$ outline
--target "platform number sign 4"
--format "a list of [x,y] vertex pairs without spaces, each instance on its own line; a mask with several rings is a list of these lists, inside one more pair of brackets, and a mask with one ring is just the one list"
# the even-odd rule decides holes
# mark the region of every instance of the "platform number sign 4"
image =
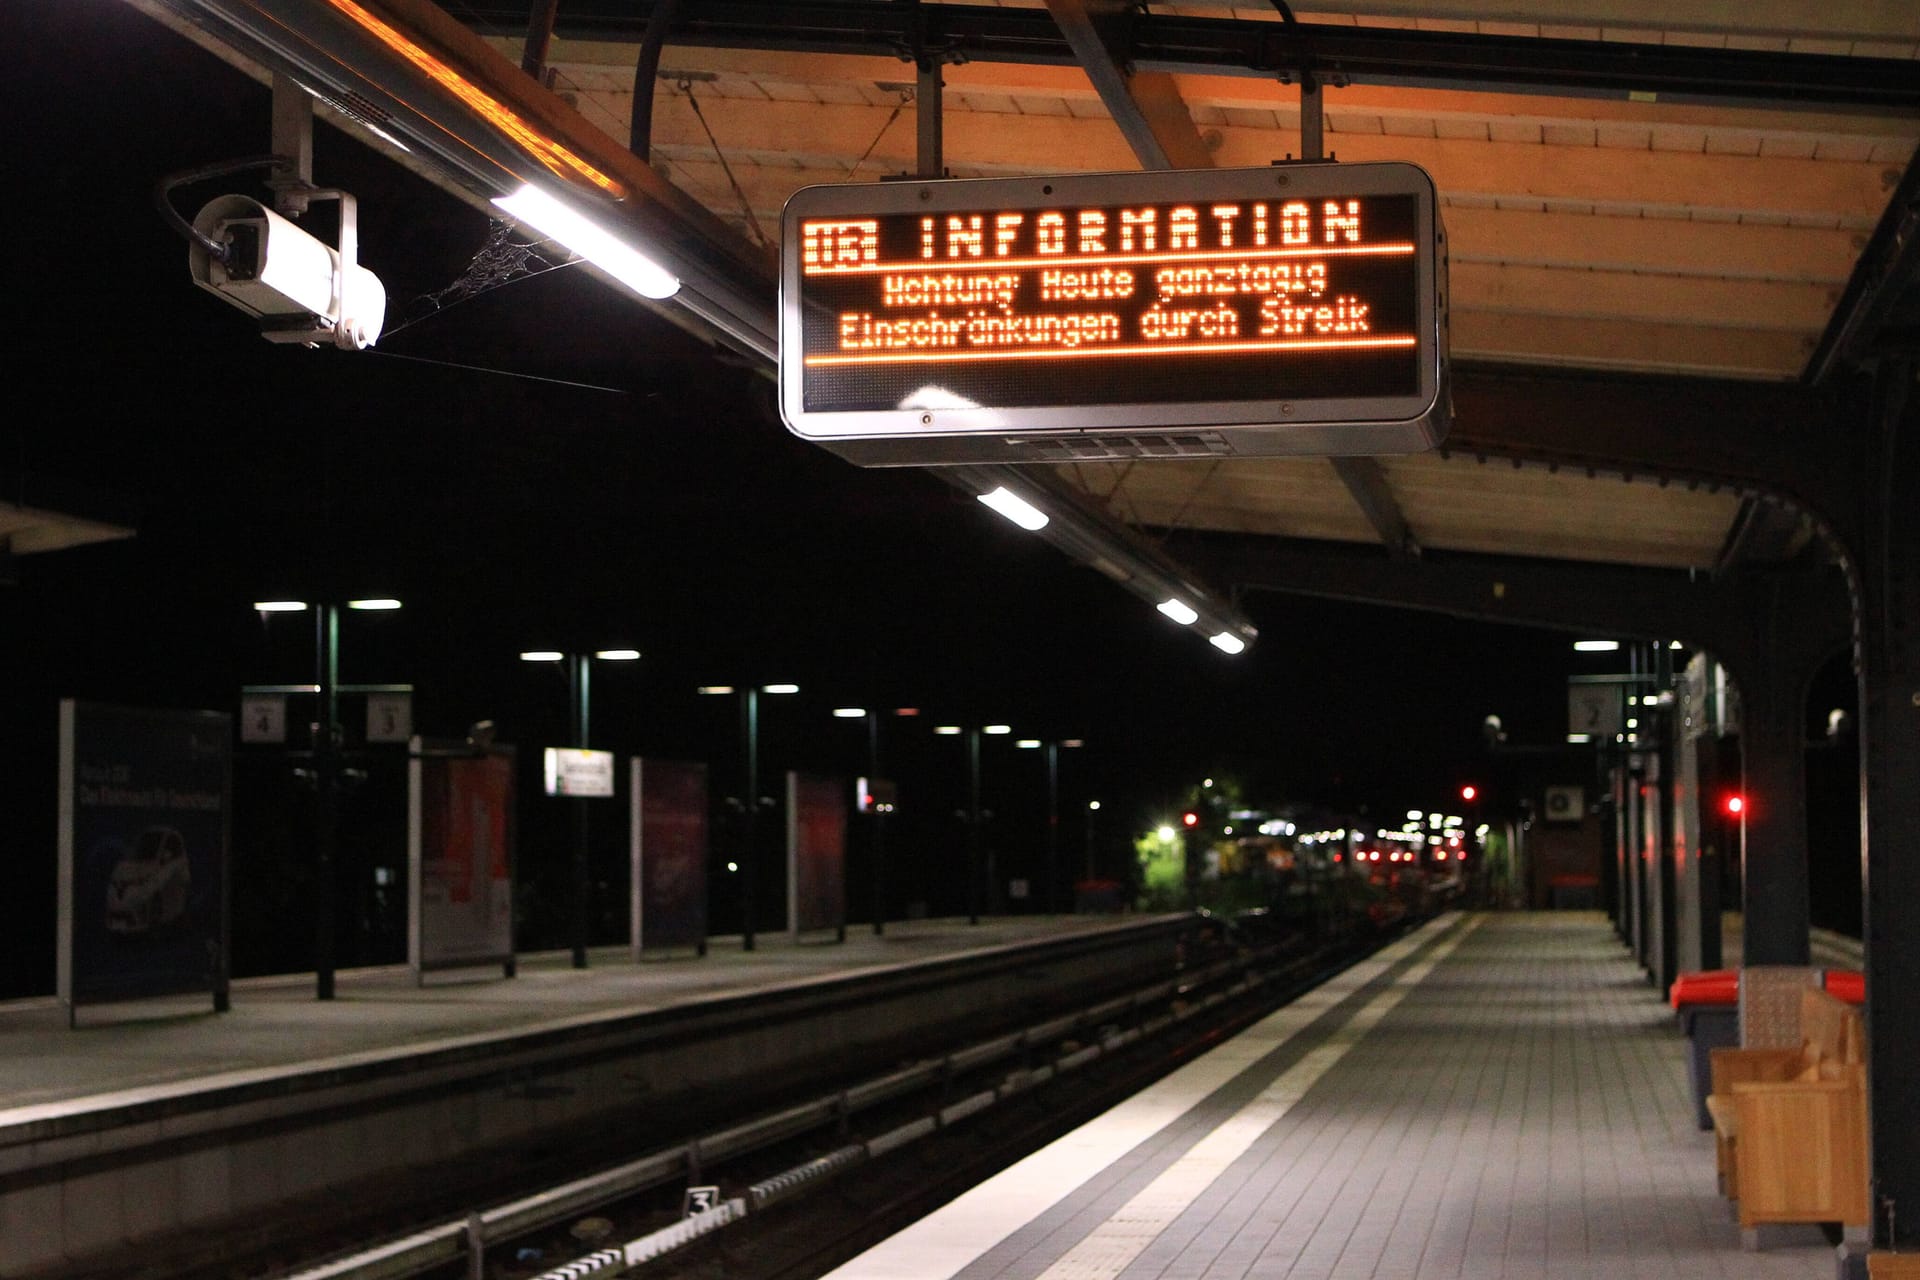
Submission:
[[683,1199],[683,1218],[690,1218],[717,1208],[721,1203],[720,1190],[717,1185],[688,1186]]
[[241,742],[249,743],[277,744],[286,742],[286,726],[287,698],[282,695],[243,695],[241,702],[240,731]]

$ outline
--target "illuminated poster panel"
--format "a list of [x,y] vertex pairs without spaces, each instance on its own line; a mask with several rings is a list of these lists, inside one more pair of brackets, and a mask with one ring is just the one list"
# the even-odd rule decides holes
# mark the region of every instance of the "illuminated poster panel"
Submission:
[[783,217],[780,388],[783,417],[795,433],[866,465],[905,465],[1104,457],[1386,453],[1419,451],[1440,442],[1447,428],[1444,252],[1433,184],[1416,165],[1377,163],[805,187],[789,200]]
[[513,841],[514,757],[511,749],[496,747],[485,754],[458,752],[417,753],[410,761],[410,833],[411,909],[409,961],[417,977],[428,970],[498,964],[512,977],[515,965],[513,938]]
[[704,956],[707,943],[708,786],[705,763],[635,759],[631,763],[631,887],[630,920],[632,957],[638,961],[644,949],[692,948]]
[[847,796],[843,780],[796,772],[787,773],[788,925],[791,934],[831,928],[844,940],[846,916],[844,874],[847,827]]
[[71,1013],[79,1004],[204,991],[212,994],[216,1010],[226,1009],[228,996],[228,876],[232,719],[223,713],[121,707],[64,699],[59,706],[59,775],[57,993]]

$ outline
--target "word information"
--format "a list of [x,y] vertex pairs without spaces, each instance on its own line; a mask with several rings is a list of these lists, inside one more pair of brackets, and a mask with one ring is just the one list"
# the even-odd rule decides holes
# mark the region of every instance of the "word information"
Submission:
[[1309,395],[1412,394],[1417,390],[1418,204],[1411,194],[1318,196],[1310,199],[1161,202],[1090,207],[978,210],[803,218],[798,229],[807,410],[876,409],[902,406],[931,386],[966,403],[1041,406],[1081,403],[1091,390],[1148,403]]

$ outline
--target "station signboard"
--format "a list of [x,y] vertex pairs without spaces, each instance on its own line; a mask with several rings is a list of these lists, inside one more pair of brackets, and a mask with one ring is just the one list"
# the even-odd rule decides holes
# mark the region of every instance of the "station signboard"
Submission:
[[861,465],[926,465],[1132,457],[1382,454],[1423,451],[1443,439],[1448,425],[1445,248],[1433,182],[1421,168],[1401,162],[818,185],[795,192],[783,210],[780,367],[781,414],[792,431]]
[[546,748],[543,753],[543,779],[545,795],[610,799],[615,795],[615,756],[610,752],[578,748]]

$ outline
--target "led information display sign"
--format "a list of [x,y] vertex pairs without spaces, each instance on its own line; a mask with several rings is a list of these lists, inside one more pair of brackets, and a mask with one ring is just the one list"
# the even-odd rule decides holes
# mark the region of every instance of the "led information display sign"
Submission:
[[1425,450],[1446,433],[1445,255],[1432,182],[1416,165],[1367,163],[814,186],[793,194],[783,215],[780,371],[781,412],[792,431],[864,465],[907,465],[1100,457],[1389,453]]

